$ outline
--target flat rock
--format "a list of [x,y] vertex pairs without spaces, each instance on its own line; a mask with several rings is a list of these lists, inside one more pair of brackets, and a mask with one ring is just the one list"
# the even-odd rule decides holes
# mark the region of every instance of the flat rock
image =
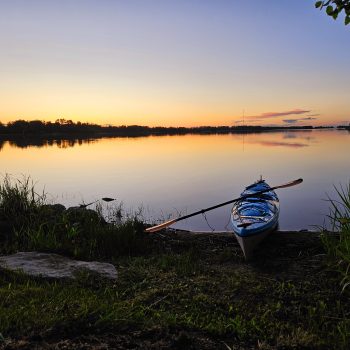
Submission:
[[90,273],[105,278],[113,280],[117,280],[117,272],[114,265],[108,263],[96,262],[95,261],[89,262],[74,260],[68,258],[57,254],[34,252],[19,252],[15,254],[6,256],[0,256],[0,267],[3,268],[14,271],[19,270],[28,275],[38,277],[60,279],[75,279],[80,272]]

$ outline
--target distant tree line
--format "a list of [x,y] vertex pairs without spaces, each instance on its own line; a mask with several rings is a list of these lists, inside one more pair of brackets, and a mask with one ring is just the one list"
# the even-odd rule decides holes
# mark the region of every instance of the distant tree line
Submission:
[[0,122],[0,134],[6,134],[21,135],[34,134],[38,135],[43,134],[68,133],[91,132],[94,133],[99,130],[101,126],[93,124],[79,122],[75,123],[72,120],[58,119],[54,122],[47,122],[38,120],[28,121],[22,120],[18,120],[10,122],[6,125]]
[[54,122],[48,122],[37,120],[30,121],[18,120],[4,124],[0,122],[0,135],[27,136],[34,137],[57,136],[83,136],[90,137],[113,136],[134,136],[192,134],[211,134],[234,133],[271,131],[275,130],[306,129],[313,129],[313,126],[286,126],[282,127],[262,126],[248,126],[244,125],[236,126],[215,126],[185,127],[152,127],[135,125],[125,126],[103,126],[96,124],[76,122],[75,124],[72,120],[59,119]]

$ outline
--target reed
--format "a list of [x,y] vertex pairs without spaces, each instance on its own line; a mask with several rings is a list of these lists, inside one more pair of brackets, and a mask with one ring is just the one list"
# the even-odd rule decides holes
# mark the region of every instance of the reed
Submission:
[[329,259],[329,263],[332,269],[339,273],[341,277],[341,283],[342,290],[350,286],[350,182],[346,187],[340,186],[339,188],[335,187],[337,195],[337,199],[329,199],[330,205],[330,213],[328,216],[330,223],[330,229],[323,227],[321,237]]
[[22,227],[30,225],[36,218],[40,206],[44,203],[46,198],[45,193],[39,194],[35,191],[35,186],[30,177],[24,177],[21,179],[13,179],[10,175],[5,175],[0,186],[0,219],[9,222],[17,229],[21,229]]

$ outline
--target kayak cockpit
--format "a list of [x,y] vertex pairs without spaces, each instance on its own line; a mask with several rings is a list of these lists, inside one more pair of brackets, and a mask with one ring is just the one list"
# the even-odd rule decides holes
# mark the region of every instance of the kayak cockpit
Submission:
[[[279,201],[276,194],[264,180],[261,180],[249,186],[243,191],[241,195],[243,198],[233,206],[231,216],[231,223],[235,234],[244,237],[255,235],[263,232],[272,230],[277,226],[279,213]],[[262,191],[267,191],[263,193],[258,193]],[[244,197],[248,195],[248,199]]]

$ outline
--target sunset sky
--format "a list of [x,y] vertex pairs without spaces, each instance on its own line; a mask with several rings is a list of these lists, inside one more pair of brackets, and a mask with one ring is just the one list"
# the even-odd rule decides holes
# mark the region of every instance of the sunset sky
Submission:
[[59,118],[114,125],[128,124],[178,126],[219,125],[240,125],[244,113],[246,125],[336,125],[350,122],[350,26],[345,27],[342,18],[335,21],[316,9],[312,0],[110,0],[0,0],[0,121],[4,123],[18,119],[32,120],[36,119],[53,121]]

